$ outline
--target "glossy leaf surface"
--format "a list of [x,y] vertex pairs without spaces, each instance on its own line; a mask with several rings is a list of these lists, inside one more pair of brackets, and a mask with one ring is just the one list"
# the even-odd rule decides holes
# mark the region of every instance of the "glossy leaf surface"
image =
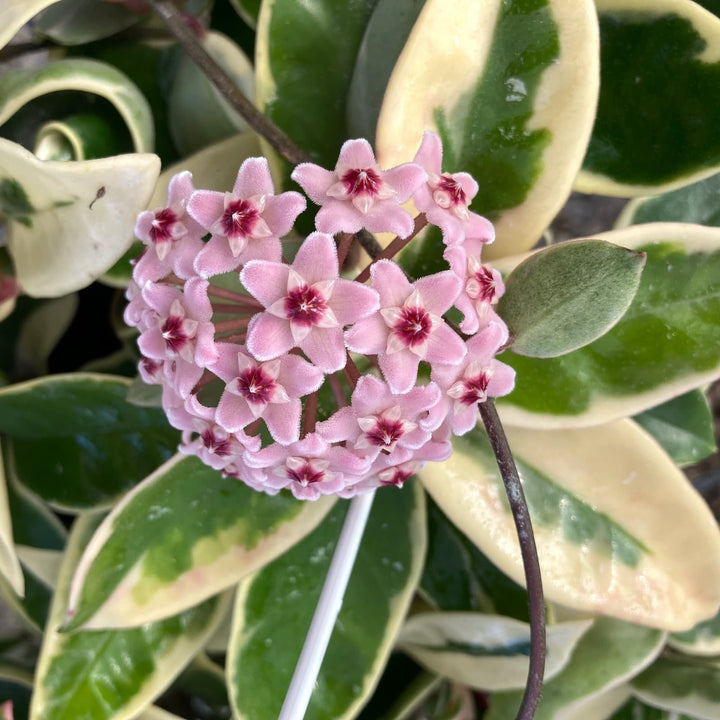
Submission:
[[[339,720],[353,718],[372,692],[384,667],[419,579],[425,547],[424,499],[420,484],[411,482],[401,492],[389,487],[377,493],[341,609],[306,716],[308,720]],[[227,669],[231,697],[236,717],[248,720],[273,720],[277,718],[314,611],[347,509],[347,502],[339,502],[323,523],[303,541],[243,584],[238,595]]]
[[668,641],[672,648],[689,655],[712,656],[720,655],[720,612],[713,617],[700,623],[685,633],[674,633],[669,636]]
[[224,477],[195,458],[178,455],[160,468],[126,496],[107,518],[86,548],[74,579],[70,597],[71,619],[68,627],[102,628],[134,626],[174,614],[230,586],[280,555],[317,525],[332,505],[333,498],[303,504],[287,494],[269,496],[251,489],[238,480]]
[[625,313],[637,291],[644,260],[643,255],[601,241],[585,240],[555,245],[533,254],[515,268],[505,281],[506,289],[498,304],[498,312],[507,324],[511,335],[513,352],[533,357],[552,357],[561,355],[584,346],[606,333]]
[[10,511],[7,483],[2,453],[0,451],[0,573],[8,582],[16,593],[21,596],[24,592],[24,582],[22,572],[16,551],[13,536],[13,523]]
[[609,232],[597,237],[618,245],[648,253],[638,290],[628,311],[610,331],[590,345],[558,358],[538,359],[521,357],[508,351],[501,358],[517,370],[516,386],[512,394],[502,400],[503,419],[510,424],[544,428],[592,425],[635,414],[709,382],[720,375],[720,230],[687,224],[658,223]]
[[720,668],[716,662],[701,663],[694,659],[677,656],[660,657],[651,667],[630,681],[634,694],[644,702],[673,712],[682,713],[692,717],[713,720],[720,718]]
[[72,46],[90,42],[110,36],[127,28],[138,22],[140,18],[123,5],[105,3],[99,4],[92,0],[63,0],[54,6],[46,10],[34,20],[34,30],[60,44]]
[[601,37],[601,90],[593,133],[575,188],[583,192],[622,196],[645,195],[669,190],[717,172],[720,162],[720,140],[716,132],[716,120],[720,107],[717,86],[720,75],[720,19],[687,0],[600,0],[597,3]]
[[[398,639],[398,646],[427,669],[463,685],[485,691],[506,691],[524,688],[527,681],[528,665],[530,650],[530,628],[528,624],[502,616],[477,613],[418,613],[408,619]],[[544,677],[548,680],[559,673],[567,663],[576,644],[593,623],[592,619],[557,623],[548,626],[546,634],[547,651]]]
[[59,1],[57,0],[6,0],[0,8],[0,48],[4,47],[23,26],[34,16],[45,8]]
[[97,525],[98,516],[85,515],[77,520],[72,532],[39,662],[31,710],[31,720],[92,718],[96,720],[131,718],[152,702],[182,669],[212,632],[230,600],[229,596],[213,598],[179,615],[134,629],[61,634],[57,630],[67,610],[67,597],[74,568],[86,543]]
[[[538,431],[505,428],[521,475],[535,531],[546,598],[564,605],[671,630],[684,630],[716,613],[720,602],[720,531],[705,502],[657,444],[631,421],[627,420],[593,428],[561,431]],[[484,433],[477,431],[455,440],[454,455],[442,465],[429,465],[419,474],[425,486],[444,512],[492,561],[518,583],[524,579],[515,530],[495,460]],[[687,547],[703,547],[703,552],[688,554]]]
[[[487,248],[486,257],[524,251],[533,245],[567,198],[574,177],[580,166],[592,126],[598,88],[597,23],[592,2],[560,2],[556,0],[464,1],[454,3],[450,13],[444,0],[427,0],[393,71],[378,122],[377,145],[381,165],[390,166],[413,159],[425,129],[438,130],[444,142],[443,170],[471,172],[481,186],[471,208],[496,223],[497,244]],[[440,256],[437,233],[429,234],[410,272],[419,277]]]
[[712,415],[707,399],[702,391],[698,390],[685,394],[635,416],[634,420],[655,438],[677,464],[681,466],[696,463],[713,453],[716,449]]
[[[597,618],[594,625],[579,641],[565,670],[545,684],[539,707],[535,716],[536,720],[565,720],[593,717],[583,711],[583,706],[594,698],[622,684],[649,664],[661,650],[665,635],[659,631],[607,618]],[[496,693],[489,711],[485,716],[486,720],[513,720],[523,694],[519,692]]]
[[119,259],[131,243],[131,229],[138,213],[145,208],[160,170],[159,158],[149,154],[136,154],[79,162],[42,162],[18,145],[0,138],[0,212],[9,218],[8,249],[13,259],[18,281],[26,293],[35,297],[56,297],[87,286]]
[[84,373],[56,375],[6,387],[0,390],[0,431],[10,437],[8,461],[18,479],[47,502],[64,509],[86,509],[110,503],[152,471],[172,454],[178,442],[178,433],[170,427],[162,411],[156,408],[142,408],[126,403],[124,398],[131,381],[125,378]]

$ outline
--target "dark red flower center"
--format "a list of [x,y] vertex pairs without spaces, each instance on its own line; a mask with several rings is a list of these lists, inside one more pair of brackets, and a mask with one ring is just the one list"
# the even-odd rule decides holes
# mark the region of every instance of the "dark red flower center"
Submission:
[[171,315],[167,317],[161,328],[161,332],[166,344],[167,348],[174,353],[178,354],[190,339],[184,329],[184,317]]
[[149,237],[153,243],[166,242],[172,240],[172,227],[177,220],[176,214],[169,208],[165,208],[155,212],[155,217],[152,223],[149,233]]
[[261,367],[254,367],[246,370],[238,377],[238,388],[243,398],[250,403],[267,404],[270,400],[276,385],[275,381],[265,373]]
[[484,402],[487,398],[487,389],[492,375],[483,369],[478,375],[472,378],[465,378],[463,382],[463,394],[459,399],[461,403],[469,406],[479,402]]
[[364,169],[350,169],[343,174],[341,180],[345,187],[348,194],[353,197],[362,194],[373,196],[377,195],[382,184],[382,180],[379,174],[372,168]]
[[376,424],[370,431],[366,432],[366,437],[371,444],[385,448],[392,449],[397,442],[404,434],[404,426],[402,420],[392,420],[383,416],[378,416]]
[[209,452],[218,456],[223,457],[232,454],[231,441],[229,437],[223,437],[216,435],[212,429],[204,430],[200,435],[204,446]]
[[259,217],[259,213],[256,207],[250,202],[246,200],[236,200],[229,203],[224,212],[221,223],[224,232],[227,237],[239,237],[246,238],[251,234]]
[[437,189],[447,194],[454,205],[466,205],[466,196],[461,184],[451,176],[444,174],[440,176]]
[[162,363],[150,358],[143,356],[141,360],[142,367],[149,377],[154,377],[157,372],[161,369]]
[[481,266],[481,268],[475,273],[474,277],[479,286],[479,292],[477,298],[482,301],[490,302],[494,299],[496,292],[496,283],[491,269],[485,266]]
[[306,285],[302,285],[290,291],[285,299],[284,307],[287,318],[294,322],[302,325],[311,326],[317,325],[322,319],[327,309],[327,304],[324,297],[312,287]]
[[309,461],[306,461],[303,465],[295,469],[287,468],[287,476],[292,480],[299,483],[303,487],[323,480],[325,474],[323,470],[318,470],[314,469]]
[[414,473],[402,469],[398,466],[390,468],[391,474],[386,472],[380,480],[380,484],[384,486],[388,486],[390,485],[398,487],[402,487],[403,485]]
[[432,321],[429,314],[424,308],[416,306],[401,308],[401,319],[397,321],[393,329],[396,334],[400,336],[408,347],[412,347],[423,344],[428,337],[432,328]]

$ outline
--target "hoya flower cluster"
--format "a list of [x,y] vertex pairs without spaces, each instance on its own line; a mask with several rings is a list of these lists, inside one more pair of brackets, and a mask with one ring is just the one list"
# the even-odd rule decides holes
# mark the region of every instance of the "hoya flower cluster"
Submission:
[[[508,339],[507,328],[492,308],[504,289],[499,273],[481,262],[482,245],[494,239],[493,225],[467,208],[479,187],[469,174],[441,172],[442,148],[438,135],[426,133],[414,161],[385,171],[379,167],[367,140],[346,141],[333,172],[309,163],[298,165],[291,176],[320,208],[315,219],[316,231],[305,238],[291,263],[286,259],[282,242],[307,204],[298,192],[275,193],[266,159],[253,157],[242,164],[231,193],[194,189],[190,172],[178,173],[170,183],[166,208],[140,213],[135,233],[148,246],[134,266],[125,319],[139,330],[140,372],[145,382],[162,385],[163,405],[171,423],[184,432],[181,449],[255,488],[272,494],[288,487],[298,498],[313,499],[330,492],[345,497],[383,485],[401,485],[428,461],[442,461],[451,454],[450,435],[467,433],[476,423],[478,401],[510,392],[514,382],[513,370],[493,357]],[[392,232],[401,240],[412,237],[426,222],[442,229],[448,270],[412,280],[388,257],[379,259],[354,279],[340,278],[341,264],[357,231]],[[443,317],[454,306],[463,316],[458,329]],[[419,214],[415,220],[403,206],[411,198]]]

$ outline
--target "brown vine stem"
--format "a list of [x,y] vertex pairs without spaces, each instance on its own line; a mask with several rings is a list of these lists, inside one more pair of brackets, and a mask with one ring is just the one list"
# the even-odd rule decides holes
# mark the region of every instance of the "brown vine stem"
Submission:
[[532,720],[540,698],[544,672],[546,648],[544,595],[537,551],[528,508],[516,466],[503,428],[493,401],[489,399],[479,405],[479,410],[490,440],[504,484],[513,516],[519,541],[527,586],[530,617],[531,635],[530,660],[526,686],[516,720]]
[[309,156],[290,139],[287,135],[256,108],[241,92],[230,77],[206,51],[194,33],[187,25],[180,12],[170,0],[147,0],[153,9],[194,62],[198,65],[221,94],[258,134],[267,139],[279,153],[293,165],[310,161]]

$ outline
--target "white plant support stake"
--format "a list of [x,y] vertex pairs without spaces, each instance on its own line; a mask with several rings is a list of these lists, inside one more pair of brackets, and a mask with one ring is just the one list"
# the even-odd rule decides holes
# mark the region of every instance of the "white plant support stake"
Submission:
[[363,534],[375,494],[374,490],[354,498],[351,502],[311,624],[285,699],[278,720],[302,720],[306,712],[333,629],[342,604],[345,592]]

